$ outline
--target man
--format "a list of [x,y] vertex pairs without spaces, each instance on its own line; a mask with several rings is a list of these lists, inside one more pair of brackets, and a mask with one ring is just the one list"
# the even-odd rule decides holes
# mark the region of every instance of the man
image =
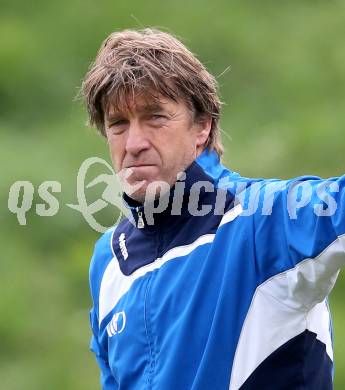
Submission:
[[111,34],[104,42],[83,83],[83,90],[92,126],[96,125],[107,139],[114,167],[123,182],[125,203],[132,215],[104,234],[97,242],[90,268],[90,282],[93,305],[90,316],[93,334],[91,346],[100,367],[103,389],[283,389],[332,389],[333,358],[331,321],[327,303],[327,297],[345,260],[345,177],[325,181],[314,177],[304,177],[288,181],[246,179],[226,168],[219,162],[222,152],[219,124],[220,103],[215,80],[183,44],[169,34],[146,28],[142,31],[125,31]]

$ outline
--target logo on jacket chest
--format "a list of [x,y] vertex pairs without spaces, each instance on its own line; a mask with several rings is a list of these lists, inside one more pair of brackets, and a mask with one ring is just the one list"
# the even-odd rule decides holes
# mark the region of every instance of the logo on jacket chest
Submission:
[[122,255],[125,261],[128,257],[128,253],[125,240],[125,234],[123,233],[121,233],[119,237],[119,245]]
[[111,320],[107,326],[106,328],[109,337],[112,337],[123,332],[124,329],[126,324],[126,316],[124,311],[122,311],[114,314]]

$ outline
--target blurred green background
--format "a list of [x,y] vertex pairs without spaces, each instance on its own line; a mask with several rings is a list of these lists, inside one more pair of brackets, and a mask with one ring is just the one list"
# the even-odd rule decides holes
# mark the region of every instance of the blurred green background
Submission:
[[[88,347],[89,336],[88,313],[90,302],[88,291],[88,266],[94,243],[99,234],[90,228],[80,213],[67,207],[65,203],[76,203],[76,174],[83,160],[91,156],[108,157],[107,145],[93,130],[85,127],[86,115],[81,103],[73,101],[83,77],[101,42],[112,31],[126,28],[148,26],[162,27],[180,37],[218,78],[224,106],[222,124],[226,149],[225,160],[230,167],[245,176],[278,177],[285,178],[309,173],[326,177],[344,174],[345,40],[345,2],[340,0],[242,1],[183,1],[165,2],[65,0],[50,2],[39,0],[30,2],[2,0],[0,18],[0,131],[1,187],[0,338],[0,388],[8,390],[73,389],[98,389],[98,370]],[[345,389],[345,282],[341,276],[331,298],[335,331],[335,389]],[[27,226],[20,226],[15,215],[7,209],[8,189],[16,180],[30,180],[35,188],[32,210],[27,215]],[[34,205],[42,202],[37,193],[38,186],[45,180],[61,181],[62,191],[56,195],[60,204],[59,212],[53,217],[38,217]],[[98,218],[110,226],[116,218],[115,208],[107,207]],[[102,192],[102,187],[89,194],[95,198]]]

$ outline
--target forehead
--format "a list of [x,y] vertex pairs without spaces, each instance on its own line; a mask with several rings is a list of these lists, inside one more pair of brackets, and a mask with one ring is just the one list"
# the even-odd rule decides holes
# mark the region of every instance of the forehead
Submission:
[[143,114],[160,110],[168,110],[184,102],[180,101],[176,101],[172,99],[166,97],[162,95],[154,94],[137,94],[133,96],[126,95],[121,99],[115,98],[110,98],[105,111],[105,115],[109,117],[116,115],[133,115],[133,113],[139,114]]

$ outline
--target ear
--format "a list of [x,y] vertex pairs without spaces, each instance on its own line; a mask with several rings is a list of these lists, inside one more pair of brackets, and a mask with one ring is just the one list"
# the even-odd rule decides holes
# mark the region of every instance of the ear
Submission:
[[199,118],[198,119],[197,125],[196,144],[196,148],[198,153],[202,152],[209,137],[210,132],[211,130],[212,120],[211,115],[206,115],[206,114]]

